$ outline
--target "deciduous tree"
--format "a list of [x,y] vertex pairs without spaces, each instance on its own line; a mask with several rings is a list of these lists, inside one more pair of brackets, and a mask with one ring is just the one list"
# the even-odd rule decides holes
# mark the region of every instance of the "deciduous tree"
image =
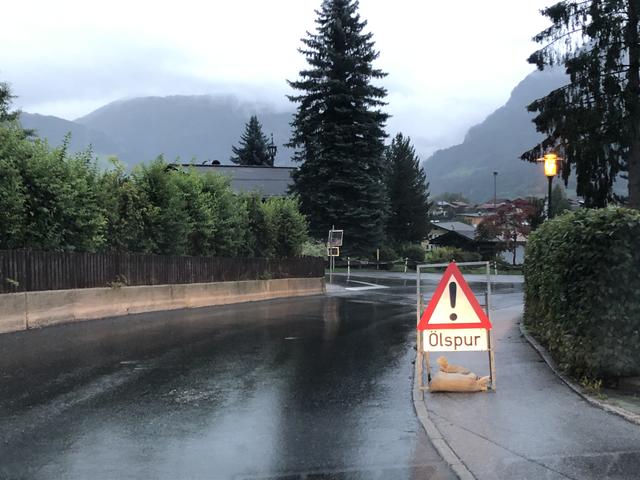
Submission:
[[531,227],[528,220],[534,215],[536,206],[524,200],[518,200],[506,203],[498,207],[496,213],[484,219],[478,226],[476,232],[476,238],[483,240],[493,240],[498,239],[504,245],[504,249],[513,253],[513,265],[516,264],[517,245],[520,238],[529,234],[531,230]]

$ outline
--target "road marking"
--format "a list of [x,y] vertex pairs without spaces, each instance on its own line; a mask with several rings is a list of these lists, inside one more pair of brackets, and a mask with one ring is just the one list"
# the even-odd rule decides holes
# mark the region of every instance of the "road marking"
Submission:
[[344,289],[351,291],[360,291],[377,289],[388,288],[390,287],[386,286],[365,282],[352,280],[348,280],[348,282],[355,283],[363,285],[366,285],[363,287],[347,287]]

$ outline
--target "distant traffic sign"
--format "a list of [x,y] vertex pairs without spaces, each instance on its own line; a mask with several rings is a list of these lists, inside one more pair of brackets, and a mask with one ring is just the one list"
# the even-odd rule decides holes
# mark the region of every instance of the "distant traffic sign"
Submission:
[[343,243],[343,230],[335,230],[333,229],[329,231],[328,244],[329,247],[341,247]]

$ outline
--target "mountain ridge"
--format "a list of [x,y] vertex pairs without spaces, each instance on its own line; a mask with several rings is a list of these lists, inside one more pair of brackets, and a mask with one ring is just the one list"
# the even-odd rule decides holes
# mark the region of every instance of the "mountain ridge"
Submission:
[[232,146],[237,145],[251,115],[256,113],[263,127],[263,133],[269,138],[273,134],[274,142],[278,147],[275,163],[280,166],[291,166],[292,150],[284,146],[290,139],[290,123],[293,112],[280,111],[266,103],[244,102],[232,95],[173,95],[169,96],[150,96],[116,100],[72,121],[52,116],[23,112],[20,118],[23,127],[36,130],[37,135],[48,140],[51,145],[59,146],[67,132],[71,131],[70,151],[79,151],[91,144],[95,153],[100,157],[114,155],[129,166],[149,161],[161,155],[168,161],[180,161],[185,163],[195,160],[199,162],[217,160],[224,164],[231,164]]
[[522,161],[519,156],[542,139],[542,135],[536,131],[535,126],[532,122],[534,115],[525,110],[528,104],[566,83],[566,75],[558,69],[532,72],[515,87],[506,103],[487,116],[483,121],[469,129],[462,143],[435,152],[422,163],[430,183],[431,194],[437,195],[447,192],[461,193],[472,201],[481,202],[493,197],[493,172],[497,170],[497,196],[503,198],[513,198],[519,196],[544,195],[547,182],[538,165]]
[[232,96],[174,95],[161,97],[139,97],[110,103],[75,121],[80,124],[93,129],[106,132],[117,142],[129,146],[125,159],[126,163],[148,161],[162,154],[170,161],[179,159],[185,163],[193,159],[204,160],[217,160],[224,164],[230,163],[232,148],[239,140],[250,115],[256,113],[267,137],[272,133],[278,148],[276,164],[288,164],[289,150],[282,145],[289,140],[289,124],[291,113],[278,112],[261,104],[243,102]]
[[[283,146],[290,138],[293,111],[279,111],[265,103],[245,102],[232,95],[172,95],[139,97],[115,100],[73,121],[35,114],[23,113],[21,119],[25,128],[34,128],[54,146],[59,145],[67,131],[72,131],[70,151],[78,151],[91,144],[95,153],[100,157],[115,155],[130,167],[163,155],[167,161],[198,162],[217,160],[224,164],[230,164],[232,146],[237,145],[251,114],[256,114],[263,127],[263,131],[269,138],[272,131],[278,148],[275,165],[291,167],[293,150]],[[526,105],[566,82],[566,75],[558,70],[531,73],[513,89],[507,102],[469,130],[460,144],[436,151],[422,163],[434,196],[445,192],[460,193],[478,203],[493,198],[493,172],[497,170],[497,193],[499,197],[545,195],[547,182],[539,166],[519,160],[519,155],[542,139],[532,122],[533,114],[526,111]]]

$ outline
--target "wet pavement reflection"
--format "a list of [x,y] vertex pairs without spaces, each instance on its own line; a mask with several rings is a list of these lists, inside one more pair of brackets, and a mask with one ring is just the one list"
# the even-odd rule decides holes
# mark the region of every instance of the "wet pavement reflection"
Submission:
[[174,478],[241,479],[379,479],[456,478],[434,451],[416,418],[411,399],[415,333],[415,285],[403,279],[384,288],[361,291],[341,290],[330,295],[193,310],[145,314],[0,336],[0,478],[43,479]]

